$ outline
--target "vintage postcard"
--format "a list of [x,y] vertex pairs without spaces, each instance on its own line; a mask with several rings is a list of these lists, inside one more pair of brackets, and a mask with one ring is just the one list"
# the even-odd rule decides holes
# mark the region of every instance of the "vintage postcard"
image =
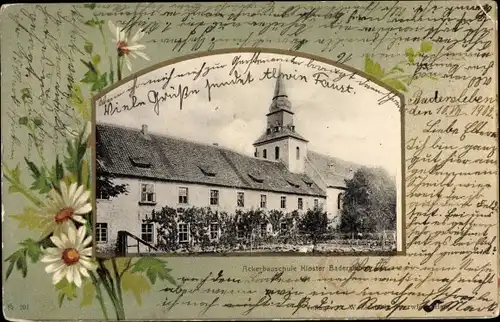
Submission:
[[454,318],[489,318],[498,316],[499,288],[498,86],[497,7],[494,1],[455,1],[274,2],[25,4],[7,5],[1,8],[2,217],[3,311],[7,320],[194,320]]

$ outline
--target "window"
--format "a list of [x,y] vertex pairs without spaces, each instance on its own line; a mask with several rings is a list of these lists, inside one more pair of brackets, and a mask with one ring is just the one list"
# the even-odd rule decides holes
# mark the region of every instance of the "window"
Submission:
[[244,192],[238,192],[237,195],[237,206],[240,207],[244,207]]
[[188,202],[188,188],[184,187],[179,187],[179,194],[178,203],[183,204],[187,204]]
[[256,149],[254,153],[254,156],[257,157],[259,156],[258,150]]
[[189,241],[189,224],[183,223],[179,223],[178,226],[178,237],[179,243],[188,243]]
[[267,233],[267,223],[262,223],[260,229],[260,235],[261,237],[265,237]]
[[260,206],[260,208],[266,208],[267,206],[267,196],[265,195],[261,195]]
[[337,208],[340,209],[342,209],[343,199],[343,193],[339,193],[338,196]]
[[142,239],[147,242],[152,243],[153,241],[153,223],[143,223],[141,227],[141,239]]
[[314,199],[314,208],[318,208],[319,204],[319,200],[318,199]]
[[303,209],[303,198],[298,198],[298,209],[301,210]]
[[141,195],[141,202],[150,203],[154,203],[155,201],[154,185],[152,184],[142,184]]
[[279,148],[278,146],[276,147],[275,148],[275,159],[278,160],[279,158],[279,151],[280,153]]
[[210,190],[210,205],[219,205],[219,191],[217,190]]
[[210,231],[209,229],[210,236],[210,240],[217,240],[219,237],[219,224],[217,223],[211,223],[210,226]]
[[286,208],[286,198],[287,197],[283,196],[281,198],[281,207],[282,209]]
[[263,152],[263,158],[267,159],[267,149],[264,149]]
[[296,147],[296,159],[299,160],[300,158],[300,148],[298,147]]
[[107,242],[108,238],[108,224],[106,223],[96,223],[96,242],[99,243],[103,243]]

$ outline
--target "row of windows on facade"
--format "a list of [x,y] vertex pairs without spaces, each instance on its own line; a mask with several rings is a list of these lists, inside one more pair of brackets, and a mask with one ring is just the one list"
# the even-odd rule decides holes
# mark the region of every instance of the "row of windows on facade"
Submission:
[[[179,243],[186,243],[190,241],[190,227],[189,223],[177,223],[177,237]],[[141,239],[149,243],[154,243],[154,227],[153,223],[143,223],[141,226]],[[104,243],[108,242],[108,223],[96,223],[96,243]],[[219,223],[211,223],[209,226],[209,236],[211,241],[215,241],[219,239],[221,234]],[[269,233],[268,229],[270,226],[266,223],[260,224],[259,237],[264,237]],[[237,238],[245,238],[245,230],[243,226],[237,226]],[[286,222],[281,222],[279,227],[280,231],[286,231],[288,228]]]
[[[280,149],[277,145],[275,148],[275,160],[278,160],[280,156]],[[296,147],[296,159],[299,160],[300,158],[300,148],[298,147]],[[265,159],[267,159],[267,149],[263,149],[262,153],[262,157]],[[255,157],[259,157],[259,154],[257,149],[254,154]]]
[[[154,191],[154,184],[142,184],[141,195],[140,201],[144,203],[152,203],[156,202],[156,195]],[[188,204],[189,200],[188,187],[179,187],[178,192],[178,204]],[[215,206],[219,205],[219,190],[211,189],[210,192],[209,205]],[[245,207],[245,201],[244,192],[237,192],[237,198],[236,203],[237,207]],[[261,193],[260,198],[260,208],[267,208],[267,195]],[[280,202],[280,206],[283,210],[287,208],[287,196],[281,196]],[[303,210],[303,198],[298,196],[297,201],[297,210]],[[100,199],[110,199],[102,190],[100,193]],[[316,209],[319,205],[319,200],[314,198],[314,206]]]

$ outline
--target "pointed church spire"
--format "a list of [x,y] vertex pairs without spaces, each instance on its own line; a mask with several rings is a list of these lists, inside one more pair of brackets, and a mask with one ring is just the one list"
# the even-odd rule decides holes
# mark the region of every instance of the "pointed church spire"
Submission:
[[274,93],[271,104],[269,110],[270,113],[280,110],[287,110],[291,112],[292,107],[287,95],[285,91],[284,80],[283,75],[281,71],[281,65],[280,63],[278,70]]
[[279,97],[287,97],[287,95],[285,91],[284,81],[283,80],[283,76],[281,72],[281,65],[280,63],[278,70],[278,76],[276,82],[275,89],[274,93],[273,100]]

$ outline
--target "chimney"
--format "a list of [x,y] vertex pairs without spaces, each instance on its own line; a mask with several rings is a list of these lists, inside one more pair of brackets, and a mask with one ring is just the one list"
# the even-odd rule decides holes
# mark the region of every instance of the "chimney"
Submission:
[[148,126],[144,124],[143,123],[142,127],[141,131],[140,131],[144,139],[149,140],[152,138],[149,135],[148,130]]
[[219,146],[219,144],[217,143],[213,143],[214,146]]

